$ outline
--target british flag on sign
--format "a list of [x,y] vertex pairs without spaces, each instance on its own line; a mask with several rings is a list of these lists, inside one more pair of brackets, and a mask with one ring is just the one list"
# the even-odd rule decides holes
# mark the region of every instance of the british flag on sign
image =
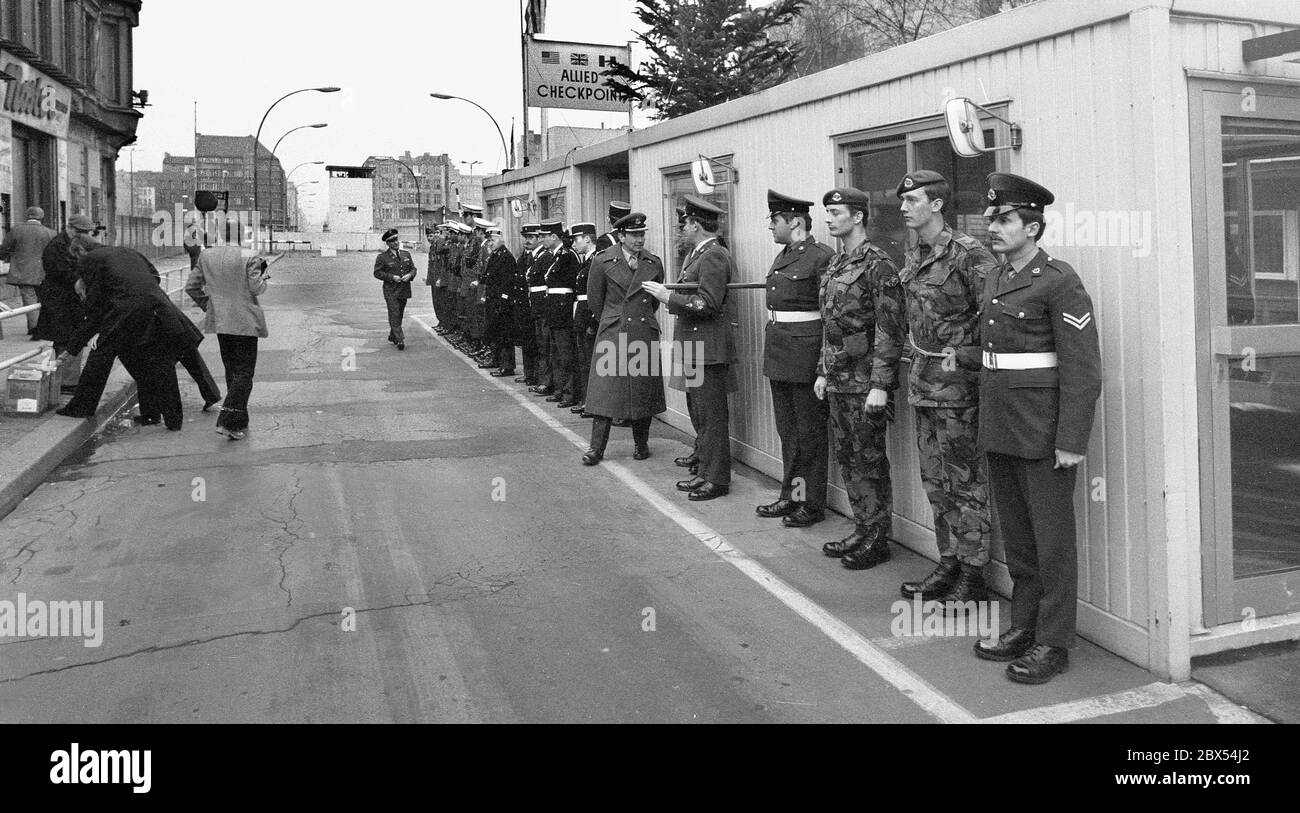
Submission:
[[541,52],[541,60],[543,64],[549,64],[558,65],[560,62],[560,53],[557,51],[544,51]]

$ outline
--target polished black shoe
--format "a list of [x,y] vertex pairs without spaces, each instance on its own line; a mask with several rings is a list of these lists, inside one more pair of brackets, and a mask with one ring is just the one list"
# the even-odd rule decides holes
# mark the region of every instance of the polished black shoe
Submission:
[[903,582],[900,592],[905,599],[910,599],[919,594],[923,601],[937,599],[948,593],[956,582],[960,572],[960,564],[956,558],[944,558],[932,572],[919,582]]
[[766,518],[780,518],[791,515],[800,507],[800,503],[784,498],[782,498],[771,504],[756,507],[756,514],[761,517]]
[[685,457],[679,457],[674,459],[674,465],[683,468],[691,468],[697,466],[700,459],[693,454]]
[[586,466],[594,466],[599,464],[603,458],[603,454],[590,449],[582,456],[582,463]]
[[594,419],[596,416],[592,413],[587,412],[585,409],[579,413],[579,417],[585,419]]
[[633,459],[638,461],[645,460],[651,457],[651,452],[648,446],[637,446],[634,452]]
[[1067,671],[1069,664],[1068,649],[1041,644],[1035,644],[1028,652],[1008,665],[1006,672],[1009,679],[1016,682],[1030,684],[1044,684],[1057,675]]
[[729,494],[729,485],[721,485],[708,482],[706,482],[702,485],[688,494],[689,501],[707,501],[723,497]]
[[544,399],[546,402],[553,403],[559,403],[563,401],[564,397],[557,393],[555,393],[550,395]]
[[498,378],[512,377],[516,374],[514,370],[497,370],[489,374],[491,377]]
[[677,482],[675,487],[679,491],[689,493],[707,484],[702,478],[696,477],[691,479]]
[[993,643],[983,640],[976,641],[973,648],[975,655],[984,660],[1003,662],[1016,660],[1027,653],[1035,645],[1035,636],[1033,631],[1011,627]]
[[982,566],[973,566],[962,564],[958,578],[949,591],[937,599],[947,606],[960,605],[969,602],[979,602],[988,600],[988,594],[984,579]]
[[553,387],[547,386],[534,386],[529,388],[529,391],[536,395],[543,396],[550,396],[554,394],[555,390]]
[[557,408],[562,409],[567,409],[571,411],[574,408],[578,406],[578,402],[572,399],[566,399],[557,403]]
[[514,379],[514,383],[528,384],[530,385],[535,384],[535,381],[532,381],[525,376],[521,376]]
[[390,334],[387,339],[388,343],[396,344],[396,340],[392,334]]
[[802,502],[797,510],[782,519],[782,526],[792,528],[803,528],[812,526],[825,520],[824,510],[814,508]]
[[887,540],[882,537],[876,539],[873,543],[862,546],[844,555],[841,559],[842,566],[850,570],[867,570],[891,559],[891,551]]
[[484,361],[478,363],[477,366],[478,369],[484,369],[499,370],[499,366],[493,362]]
[[134,415],[131,419],[133,423],[138,426],[153,426],[161,424],[163,419],[159,416],[152,416]]
[[873,535],[856,531],[851,535],[841,540],[826,543],[822,549],[825,555],[834,558],[840,558],[871,544],[873,540]]
[[404,342],[399,342],[395,345],[399,351],[404,351],[406,346]]
[[578,404],[570,408],[570,412],[574,414],[581,414],[586,413],[585,404]]

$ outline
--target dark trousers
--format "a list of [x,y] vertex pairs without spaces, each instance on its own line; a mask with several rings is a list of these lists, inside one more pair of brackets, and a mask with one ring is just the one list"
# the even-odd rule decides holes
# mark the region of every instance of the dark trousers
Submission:
[[[594,416],[593,421],[591,448],[599,453],[604,453],[613,421],[610,417]],[[631,420],[631,425],[635,447],[643,447],[648,445],[652,417]]]
[[580,402],[585,402],[587,385],[589,379],[595,340],[594,333],[575,330],[575,340],[576,362],[574,399]]
[[185,369],[198,386],[201,396],[206,404],[216,403],[222,399],[222,394],[212,374],[201,356],[198,345],[184,348],[177,353],[177,360]]
[[452,331],[459,331],[461,327],[460,298],[456,289],[450,287],[445,289],[444,298],[444,308],[447,319],[447,327]]
[[507,342],[501,342],[499,341],[495,343],[495,348],[493,358],[493,363],[502,370],[508,372],[514,372],[516,366],[514,344]]
[[551,356],[549,352],[551,344],[550,328],[546,324],[542,318],[534,316],[534,327],[537,352],[537,377],[538,385],[544,387],[555,386],[555,382]]
[[570,325],[560,327],[551,326],[550,330],[552,347],[552,361],[554,386],[564,402],[575,398],[574,380],[576,373],[574,336]]
[[699,477],[716,485],[729,485],[731,480],[731,460],[729,444],[729,405],[727,387],[729,365],[723,364],[704,365],[704,374],[699,386],[688,388],[686,396],[689,416],[697,435],[695,453],[700,460]]
[[258,337],[226,334],[217,334],[225,373],[228,392],[216,425],[233,430],[241,431],[247,428],[249,423],[248,403],[251,393],[258,355]]
[[443,299],[441,293],[443,289],[436,286],[431,286],[431,298],[436,320],[438,326],[445,326],[445,322],[446,316],[443,304]]
[[1075,640],[1077,601],[1076,531],[1074,509],[1075,468],[1056,470],[1054,458],[1031,460],[989,452],[987,456],[990,487],[999,530],[1004,543],[1008,570],[1013,581],[1012,623],[1015,627],[1034,631],[1037,643],[1068,648]]
[[142,348],[133,348],[122,352],[119,357],[127,371],[136,382],[139,405],[139,414],[143,417],[161,417],[168,426],[179,426],[184,418],[175,367],[177,360],[175,348],[159,345],[152,345]]
[[407,299],[385,291],[384,296],[386,304],[390,329],[389,339],[394,342],[404,344],[403,322]]
[[776,426],[781,443],[783,466],[781,499],[793,499],[819,509],[826,504],[829,450],[827,433],[829,416],[828,402],[817,398],[812,384],[769,380]]
[[74,396],[65,408],[69,413],[79,415],[90,415],[96,411],[111,372],[117,353],[103,345],[89,352],[81,371]]

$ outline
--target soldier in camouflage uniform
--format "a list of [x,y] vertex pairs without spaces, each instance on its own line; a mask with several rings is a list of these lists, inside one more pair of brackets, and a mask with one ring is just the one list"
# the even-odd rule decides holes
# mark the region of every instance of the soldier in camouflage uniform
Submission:
[[949,229],[943,215],[952,193],[949,183],[938,173],[922,170],[905,175],[897,190],[906,225],[916,233],[918,243],[908,250],[901,278],[906,294],[909,341],[912,352],[909,403],[914,407],[922,482],[932,507],[941,562],[931,574],[919,582],[905,582],[900,589],[904,597],[951,602],[981,601],[987,597],[983,570],[989,559],[991,528],[986,470],[977,446],[979,369],[978,318],[985,280],[997,264],[988,249],[968,235]]
[[842,250],[833,257],[821,281],[820,304],[824,327],[823,347],[814,390],[818,398],[828,398],[834,450],[857,525],[851,537],[824,545],[826,555],[840,557],[844,567],[855,570],[868,569],[891,558],[888,540],[892,525],[892,492],[889,462],[886,453],[886,428],[892,416],[891,392],[896,389],[903,342],[903,293],[896,267],[887,254],[867,240],[866,227],[870,203],[867,193],[850,187],[829,191],[823,199],[830,233],[842,241]]

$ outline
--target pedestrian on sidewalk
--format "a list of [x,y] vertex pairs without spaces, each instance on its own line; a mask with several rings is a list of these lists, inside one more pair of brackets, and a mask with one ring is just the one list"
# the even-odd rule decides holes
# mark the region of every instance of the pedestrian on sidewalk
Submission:
[[[38,290],[44,279],[43,254],[46,247],[55,238],[56,233],[42,224],[46,213],[39,207],[32,206],[26,210],[27,221],[13,227],[0,246],[0,261],[11,262],[7,283],[18,288],[23,307],[35,305],[40,302]],[[30,312],[26,314],[28,336],[34,341],[39,340],[37,329],[39,317],[38,312]]]
[[252,389],[258,354],[258,340],[268,336],[264,313],[257,298],[266,291],[268,278],[266,260],[258,257],[245,258],[243,250],[237,246],[228,245],[205,250],[187,282],[185,291],[205,313],[203,332],[217,335],[226,378],[228,392],[217,420],[216,431],[232,440],[244,439],[249,423],[248,404]]
[[[94,225],[86,215],[72,215],[64,229],[47,244],[42,254],[44,278],[38,290],[38,297],[42,305],[35,333],[36,338],[52,342],[56,353],[63,353],[84,317],[82,299],[76,292],[75,288],[78,278],[77,261],[73,255],[72,242],[79,228],[94,230]],[[75,385],[77,381],[64,379],[65,385]]]
[[383,282],[383,294],[387,306],[390,329],[388,341],[396,345],[398,351],[405,351],[403,325],[405,307],[411,296],[410,282],[417,274],[411,253],[401,249],[398,229],[389,229],[381,235],[388,248],[377,256],[374,268],[374,276]]

